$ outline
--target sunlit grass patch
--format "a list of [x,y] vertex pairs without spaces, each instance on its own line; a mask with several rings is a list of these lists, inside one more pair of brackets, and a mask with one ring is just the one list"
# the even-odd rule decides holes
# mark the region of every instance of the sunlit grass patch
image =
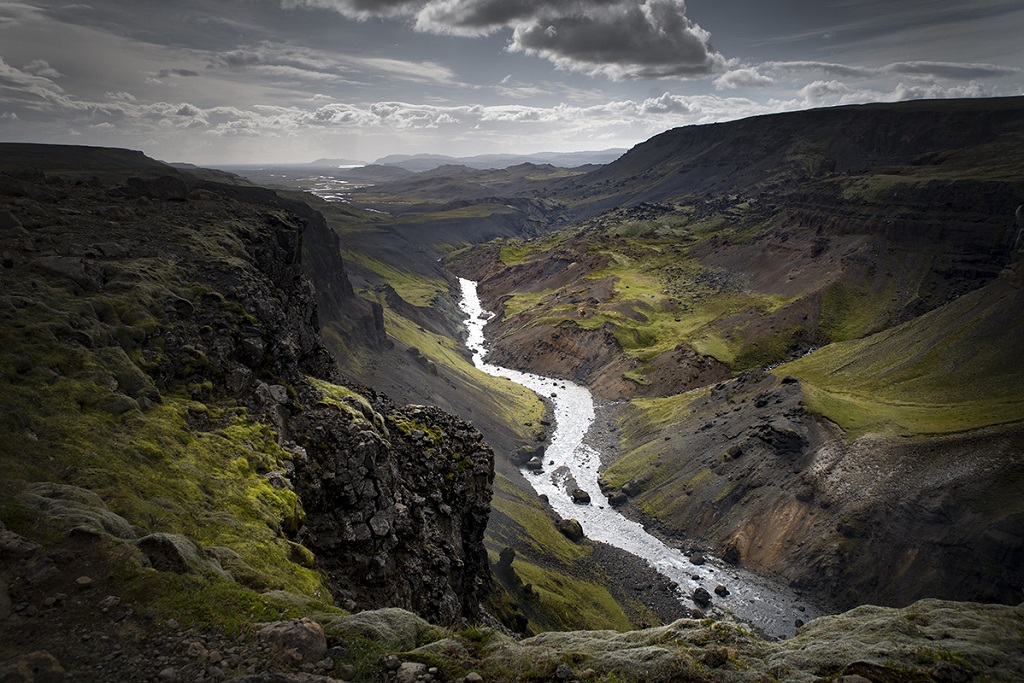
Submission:
[[391,285],[404,300],[416,306],[429,307],[439,294],[448,291],[449,285],[445,280],[438,278],[432,278],[400,269],[376,259],[362,252],[354,251],[342,251],[343,258],[371,271],[381,278],[385,283]]

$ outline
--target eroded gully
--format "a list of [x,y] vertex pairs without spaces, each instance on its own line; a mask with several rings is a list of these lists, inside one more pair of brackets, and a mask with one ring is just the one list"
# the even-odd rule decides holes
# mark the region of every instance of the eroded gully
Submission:
[[[490,364],[485,361],[487,351],[483,328],[493,314],[483,310],[474,281],[460,279],[462,290],[461,308],[467,316],[468,338],[466,342],[477,368],[494,376],[505,377],[534,391],[552,406],[554,415],[554,433],[543,457],[547,470],[541,473],[523,472],[538,494],[546,495],[551,506],[562,518],[579,520],[588,538],[620,548],[643,559],[654,569],[678,585],[677,596],[682,603],[692,607],[691,597],[695,588],[702,587],[713,597],[711,613],[731,613],[739,620],[756,626],[770,637],[788,637],[794,634],[797,620],[805,622],[820,615],[819,611],[783,584],[706,556],[705,564],[695,565],[679,550],[667,545],[644,529],[642,525],[626,518],[612,508],[598,485],[601,462],[600,453],[583,441],[595,418],[594,402],[589,390],[572,382],[514,370]],[[573,503],[569,489],[570,480],[589,494],[592,503],[585,505]],[[723,596],[714,594],[714,587],[726,586],[730,594]]]

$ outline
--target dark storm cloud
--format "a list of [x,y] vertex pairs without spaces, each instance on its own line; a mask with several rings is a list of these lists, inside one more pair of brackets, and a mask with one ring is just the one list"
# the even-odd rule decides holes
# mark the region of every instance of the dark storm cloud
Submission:
[[524,22],[531,22],[542,16],[565,16],[592,12],[603,6],[623,4],[621,0],[595,0],[585,3],[574,0],[434,0],[425,4],[417,15],[417,28],[423,31],[477,35]]
[[697,77],[724,72],[728,61],[711,47],[709,33],[688,18],[684,0],[475,0],[435,0],[371,2],[364,0],[282,0],[282,7],[330,8],[349,16],[361,18],[415,14],[417,30],[427,33],[476,36],[511,28],[512,38],[507,49],[545,58],[561,69],[606,76],[615,80],[635,78]]
[[698,77],[723,72],[727,65],[726,59],[711,47],[709,33],[688,19],[685,14],[685,4],[680,0],[647,0],[643,3],[631,2],[611,3],[598,8],[588,6],[587,10],[561,13],[543,11],[528,22],[516,25],[510,49],[546,57],[560,68],[595,74],[600,73],[614,79],[635,78]]

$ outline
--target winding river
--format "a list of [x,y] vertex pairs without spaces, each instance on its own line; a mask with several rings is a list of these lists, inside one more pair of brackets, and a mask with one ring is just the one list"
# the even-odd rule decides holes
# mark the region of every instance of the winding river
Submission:
[[[536,492],[547,496],[551,506],[562,518],[579,520],[587,537],[622,549],[643,559],[658,572],[678,584],[678,598],[689,606],[692,593],[699,585],[712,594],[716,586],[725,585],[730,593],[725,597],[713,594],[712,612],[733,614],[737,619],[755,625],[770,637],[792,637],[797,619],[807,622],[821,613],[784,585],[743,569],[729,566],[709,556],[705,564],[695,565],[679,550],[671,547],[647,532],[641,524],[627,519],[610,506],[597,482],[601,466],[600,454],[583,441],[596,416],[594,402],[589,390],[572,382],[504,368],[485,362],[487,351],[483,328],[493,314],[483,310],[474,281],[459,279],[462,290],[461,308],[467,314],[468,342],[475,366],[489,374],[510,379],[534,391],[552,405],[554,413],[554,433],[543,457],[548,471],[541,473],[523,471]],[[567,483],[573,481],[591,496],[591,504],[583,505],[573,503]]]

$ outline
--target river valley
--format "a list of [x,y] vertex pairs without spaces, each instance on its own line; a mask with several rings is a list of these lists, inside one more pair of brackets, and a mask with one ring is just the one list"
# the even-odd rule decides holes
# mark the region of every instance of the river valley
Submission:
[[[602,465],[600,453],[584,441],[595,419],[594,401],[588,389],[567,380],[542,376],[486,363],[487,350],[484,327],[493,315],[482,307],[473,280],[459,279],[462,290],[461,308],[466,315],[467,345],[478,368],[494,376],[503,377],[532,389],[552,406],[554,417],[554,433],[543,457],[545,471],[524,473],[538,495],[546,496],[551,506],[561,518],[578,520],[588,538],[620,548],[641,558],[657,571],[678,585],[677,598],[690,606],[694,591],[701,587],[712,596],[711,613],[730,613],[740,620],[752,624],[771,637],[788,637],[794,634],[798,620],[804,623],[824,613],[784,585],[740,568],[727,565],[716,558],[706,557],[702,564],[695,564],[680,550],[670,546],[646,531],[642,525],[625,517],[612,507],[598,485],[598,478]],[[576,504],[569,492],[572,486],[582,488],[590,497],[590,504]],[[729,593],[723,596],[713,591],[717,586],[725,586]]]

